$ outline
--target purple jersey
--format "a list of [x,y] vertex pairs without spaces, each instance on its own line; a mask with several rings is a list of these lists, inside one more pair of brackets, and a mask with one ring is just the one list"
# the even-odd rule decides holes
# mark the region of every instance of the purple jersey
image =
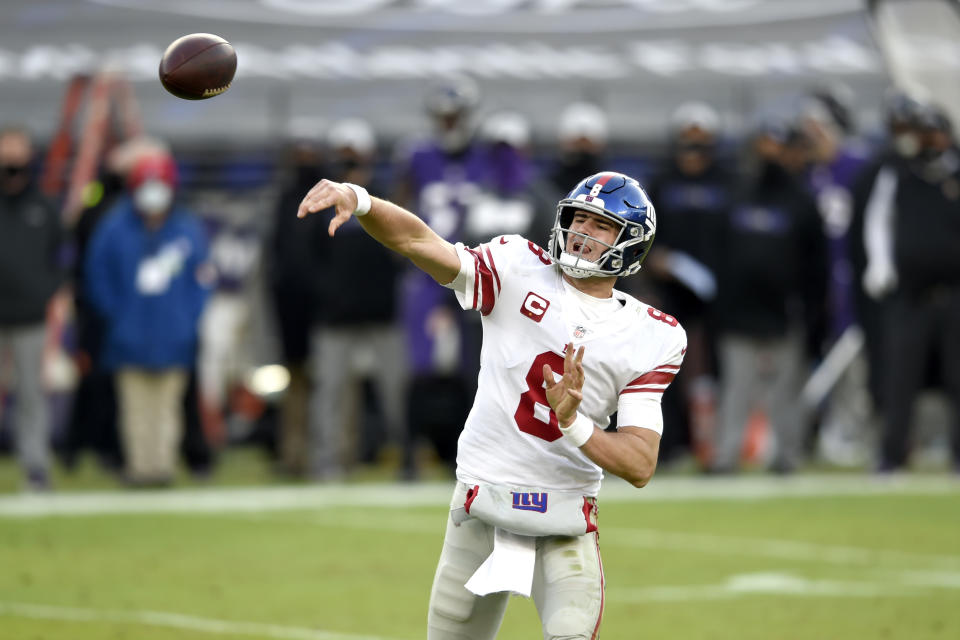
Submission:
[[[447,154],[436,143],[426,142],[415,147],[409,157],[406,168],[413,199],[413,209],[437,234],[452,242],[464,240],[467,218],[471,210],[486,194],[513,195],[524,188],[530,177],[526,159],[515,150],[474,142],[459,154]],[[403,283],[401,299],[401,315],[407,335],[412,368],[415,373],[426,373],[434,370],[434,337],[426,322],[436,308],[450,304],[449,293],[425,274],[418,270],[407,274]]]
[[203,216],[202,222],[207,233],[211,263],[215,266],[217,278],[214,288],[218,291],[235,293],[242,291],[255,273],[260,257],[262,241],[259,230],[251,224],[233,224],[219,217]]
[[815,197],[821,215],[828,246],[829,276],[828,289],[830,316],[829,325],[831,338],[835,339],[855,322],[854,295],[855,289],[854,276],[850,259],[849,231],[853,213],[853,199],[851,191],[854,181],[869,159],[867,149],[858,142],[843,147],[831,163],[815,166],[809,173],[808,184]]

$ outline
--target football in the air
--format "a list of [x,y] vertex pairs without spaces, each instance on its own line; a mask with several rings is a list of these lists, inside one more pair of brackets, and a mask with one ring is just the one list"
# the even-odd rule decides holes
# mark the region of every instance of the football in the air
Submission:
[[229,88],[236,70],[237,58],[234,48],[228,41],[216,35],[204,33],[196,33],[180,37],[168,46],[161,59],[159,69],[159,77],[162,84],[167,91],[180,98],[190,100],[204,100],[221,94]]

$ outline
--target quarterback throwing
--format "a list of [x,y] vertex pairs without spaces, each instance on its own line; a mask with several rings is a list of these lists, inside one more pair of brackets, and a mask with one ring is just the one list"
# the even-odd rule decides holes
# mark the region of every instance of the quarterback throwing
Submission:
[[[643,488],[654,473],[663,423],[659,400],[681,366],[687,337],[676,319],[614,288],[616,278],[638,272],[657,232],[654,207],[637,181],[620,173],[605,172],[586,177],[560,202],[548,249],[516,235],[500,236],[473,248],[438,237],[419,217],[354,185],[322,180],[307,193],[299,207],[299,217],[334,207],[329,234],[354,215],[374,239],[410,260],[439,283],[452,289],[462,308],[482,313],[483,336],[478,391],[458,443],[457,476],[444,543],[433,584],[428,615],[429,640],[486,640],[496,637],[511,592],[533,597],[546,639],[593,638],[598,635],[603,606],[603,574],[597,539],[596,500],[604,470]],[[618,430],[606,431],[612,413],[618,412]]]

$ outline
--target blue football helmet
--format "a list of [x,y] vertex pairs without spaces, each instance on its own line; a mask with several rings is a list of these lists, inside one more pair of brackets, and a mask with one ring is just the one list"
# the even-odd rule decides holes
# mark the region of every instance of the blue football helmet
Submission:
[[[556,217],[549,243],[550,255],[565,273],[576,278],[600,276],[626,276],[638,271],[652,245],[656,231],[656,216],[654,207],[638,181],[624,174],[613,172],[601,172],[585,178],[558,204]],[[582,258],[582,248],[576,253],[567,252],[569,236],[589,237],[584,234],[569,230],[574,217],[578,210],[600,215],[614,223],[620,229],[612,244],[603,243],[594,238],[590,239],[607,247],[596,262]]]

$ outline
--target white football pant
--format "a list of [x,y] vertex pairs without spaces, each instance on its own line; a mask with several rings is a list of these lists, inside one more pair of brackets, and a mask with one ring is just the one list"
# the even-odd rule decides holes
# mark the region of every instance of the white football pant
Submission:
[[[593,640],[598,635],[603,606],[603,576],[597,532],[574,537],[553,536],[538,538],[536,546],[536,562],[531,593],[542,624],[544,640]],[[428,617],[428,640],[494,640],[501,624],[509,597],[508,593],[502,592],[480,597],[467,590],[464,585],[494,549],[494,527],[473,518],[456,527],[448,516],[446,534],[431,593]],[[462,507],[468,487],[458,482],[450,505]]]

